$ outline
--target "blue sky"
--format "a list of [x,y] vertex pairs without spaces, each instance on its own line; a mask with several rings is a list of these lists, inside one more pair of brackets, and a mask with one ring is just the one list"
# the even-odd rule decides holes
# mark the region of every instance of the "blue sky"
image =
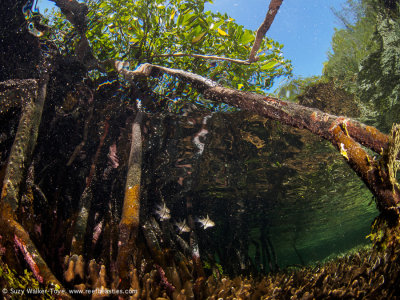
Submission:
[[[331,10],[332,7],[339,10],[346,1],[344,0],[284,0],[282,5],[271,27],[266,35],[284,45],[283,51],[284,57],[291,60],[294,67],[294,74],[304,76],[321,75],[323,66],[323,62],[327,60],[327,53],[330,48],[331,39],[334,32],[334,27],[340,27],[339,23],[334,16]],[[240,24],[252,30],[256,30],[264,20],[270,1],[268,0],[213,0],[214,4],[210,4],[206,7],[221,12],[226,12]]]
[[[327,60],[327,53],[330,48],[331,39],[334,32],[334,27],[341,26],[331,11],[332,7],[339,10],[346,0],[284,0],[282,5],[270,29],[267,34],[267,36],[285,45],[283,51],[284,57],[291,60],[294,67],[294,75],[299,76],[305,76],[320,75],[323,67],[323,62]],[[264,19],[269,5],[270,0],[213,0],[213,4],[207,4],[206,9],[226,13],[235,19],[237,23],[245,26],[246,28],[256,30]],[[52,7],[53,2],[46,0],[39,0],[38,2],[41,12],[47,7]]]

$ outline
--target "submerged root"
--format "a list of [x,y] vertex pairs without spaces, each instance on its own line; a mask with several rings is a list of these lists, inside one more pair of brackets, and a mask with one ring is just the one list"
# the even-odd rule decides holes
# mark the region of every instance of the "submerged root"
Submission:
[[392,129],[390,134],[389,145],[387,149],[387,167],[389,175],[389,179],[392,186],[393,193],[396,193],[395,189],[400,190],[400,186],[396,178],[398,170],[400,166],[400,161],[397,159],[400,151],[400,124],[393,124]]
[[17,222],[11,219],[4,221],[4,216],[2,216],[0,226],[2,235],[6,236],[13,235],[15,244],[22,254],[26,262],[33,273],[38,282],[46,286],[52,287],[60,291],[60,297],[63,299],[72,299],[66,292],[61,283],[57,279],[44,260],[36,247],[23,227]]

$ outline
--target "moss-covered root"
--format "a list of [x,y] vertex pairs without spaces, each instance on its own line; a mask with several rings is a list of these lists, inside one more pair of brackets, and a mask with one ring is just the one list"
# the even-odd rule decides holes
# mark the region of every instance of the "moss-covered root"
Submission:
[[[4,180],[1,196],[1,205],[3,212],[5,207],[13,216],[18,206],[18,202],[21,183],[23,182],[27,166],[32,155],[33,149],[33,145],[36,141],[37,133],[40,123],[40,119],[37,118],[38,110],[43,109],[35,104],[35,100],[38,89],[37,81],[33,81],[32,83],[36,90],[28,89],[24,89],[25,93],[23,102],[24,102],[17,132],[11,150]],[[8,87],[7,84],[2,84],[3,88]],[[17,85],[14,89],[18,89],[22,88]],[[4,101],[3,97],[1,97],[0,101]],[[5,100],[8,102],[6,96]]]
[[141,132],[142,112],[138,111],[132,126],[132,131],[130,155],[129,157],[127,177],[125,187],[125,194],[122,214],[119,226],[119,244],[117,262],[119,275],[122,280],[122,285],[129,285],[129,268],[128,259],[134,245],[137,236],[139,224],[140,196],[141,169],[142,161],[142,137]]
[[[10,245],[12,240],[22,253],[25,259],[38,281],[47,285],[53,285],[63,290],[61,285],[50,270],[24,228],[17,222],[16,213],[17,212],[21,186],[24,183],[27,172],[27,168],[30,164],[36,143],[47,91],[47,87],[49,80],[49,73],[52,67],[50,61],[45,59],[42,66],[43,70],[42,75],[39,81],[32,81],[34,87],[25,89],[24,99],[26,104],[23,107],[15,139],[11,149],[1,194],[0,205],[0,234],[5,237]],[[69,295],[63,292],[61,297],[65,299],[70,299]],[[12,89],[14,85],[7,85]],[[9,95],[9,93],[1,94],[0,95]]]
[[109,124],[107,119],[104,124],[103,132],[100,137],[99,144],[96,151],[89,173],[86,179],[86,186],[80,198],[79,203],[79,212],[76,218],[73,237],[71,245],[71,255],[82,255],[84,251],[85,237],[87,229],[89,214],[90,209],[93,197],[92,186],[92,182],[95,180],[96,166],[100,156],[101,150],[103,146],[109,130]]
[[393,124],[390,135],[389,141],[389,145],[386,152],[387,154],[387,159],[386,164],[390,182],[392,186],[393,193],[397,193],[400,189],[400,185],[397,181],[397,172],[400,167],[400,161],[397,159],[399,155],[400,151],[400,124]]
[[13,240],[16,247],[19,249],[34,275],[38,282],[45,285],[45,286],[49,286],[57,290],[61,299],[72,299],[61,284],[54,275],[42,257],[34,244],[25,230],[19,223],[12,219],[5,220],[4,218],[0,218],[0,226],[2,235],[9,238],[6,240]]
[[[3,185],[0,202],[0,207],[3,214],[11,214],[9,217],[15,218],[15,212],[18,207],[19,194],[22,183],[26,174],[26,170],[30,163],[37,140],[38,133],[47,92],[47,87],[49,80],[49,73],[52,66],[46,59],[43,63],[43,73],[38,83],[34,81],[35,85],[35,89],[25,88],[25,104],[22,109],[22,112],[14,142],[12,146],[4,180]],[[7,88],[13,88],[12,85]],[[19,89],[18,85],[16,88]]]
[[400,194],[398,189],[393,190],[392,187],[387,168],[382,161],[377,161],[371,158],[369,154],[348,134],[346,124],[347,123],[335,123],[331,126],[330,131],[334,143],[348,163],[364,182],[374,195],[376,198],[378,208],[382,212],[387,213],[393,210],[400,202]]

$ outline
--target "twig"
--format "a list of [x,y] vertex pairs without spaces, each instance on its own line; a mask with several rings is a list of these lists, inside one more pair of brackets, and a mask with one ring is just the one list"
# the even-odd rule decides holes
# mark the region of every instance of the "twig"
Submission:
[[257,31],[255,40],[252,48],[250,53],[248,61],[251,63],[256,61],[259,59],[255,56],[261,46],[262,40],[269,29],[274,20],[275,17],[283,1],[284,0],[271,0],[268,11],[266,15],[265,19],[258,29]]
[[206,59],[213,60],[218,60],[231,62],[241,64],[249,65],[251,64],[249,61],[245,60],[235,59],[217,56],[211,55],[190,54],[183,53],[176,53],[172,54],[166,54],[154,55],[149,58],[162,57],[190,57]]

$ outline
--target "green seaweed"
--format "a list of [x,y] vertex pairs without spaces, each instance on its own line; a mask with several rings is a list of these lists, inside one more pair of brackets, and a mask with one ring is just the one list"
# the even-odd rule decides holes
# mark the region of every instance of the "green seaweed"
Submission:
[[20,273],[15,270],[9,268],[9,266],[3,262],[0,257],[0,285],[2,288],[2,293],[5,297],[7,295],[8,299],[21,299],[21,297],[29,297],[29,299],[54,299],[51,294],[51,290],[55,290],[54,288],[48,289],[37,281],[32,272],[26,269]]

